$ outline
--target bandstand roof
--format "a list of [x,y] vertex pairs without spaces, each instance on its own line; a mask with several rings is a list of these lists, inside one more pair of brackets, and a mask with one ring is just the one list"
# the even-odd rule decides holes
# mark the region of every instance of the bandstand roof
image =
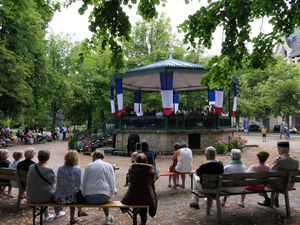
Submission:
[[124,89],[146,91],[161,91],[160,76],[160,72],[173,72],[173,89],[177,91],[188,91],[195,90],[206,89],[206,86],[201,86],[200,82],[202,78],[203,74],[207,72],[202,65],[186,62],[174,59],[170,55],[170,58],[165,60],[148,65],[126,71],[125,73],[115,74],[112,80],[113,85],[116,78],[122,78],[122,85]]

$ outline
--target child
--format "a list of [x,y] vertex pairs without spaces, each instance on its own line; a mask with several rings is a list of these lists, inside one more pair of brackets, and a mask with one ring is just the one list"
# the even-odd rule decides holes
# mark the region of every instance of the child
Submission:
[[[9,151],[5,149],[0,149],[0,167],[4,168],[8,168],[10,163],[10,162],[11,161],[7,160],[9,156]],[[8,191],[7,196],[10,197],[11,197],[11,192],[12,188],[9,180],[2,180],[0,181],[5,182],[7,181],[7,185],[3,186],[0,187],[0,196],[6,195],[5,194],[5,187],[8,186]]]
[[[14,151],[13,154],[14,161],[9,164],[9,168],[11,169],[15,169],[15,170],[17,169],[17,165],[21,160],[23,156],[23,151]],[[16,181],[11,181],[11,186],[15,188],[18,188],[18,185]]]
[[[136,151],[132,153],[131,158],[131,163],[136,163],[137,156],[140,154]],[[126,182],[124,186],[125,187],[127,187],[129,184],[129,174],[127,171],[126,178]]]
[[266,142],[266,139],[267,129],[264,125],[264,128],[263,126],[261,130],[263,141],[264,142]]
[[[168,187],[172,187],[171,182],[172,177],[173,179],[173,188],[176,188],[177,187],[177,183],[179,183],[179,176],[177,175],[170,175],[169,178],[169,183]],[[175,168],[177,164],[177,159],[178,158],[174,159],[172,164],[171,164],[169,168],[169,172],[175,172]],[[175,153],[175,152],[182,147],[180,145],[176,143],[176,145],[175,143],[172,152],[173,150],[173,157]]]

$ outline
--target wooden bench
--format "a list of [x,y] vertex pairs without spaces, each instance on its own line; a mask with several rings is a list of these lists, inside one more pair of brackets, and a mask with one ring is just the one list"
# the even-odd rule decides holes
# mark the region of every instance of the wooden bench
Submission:
[[125,205],[119,201],[110,201],[107,203],[99,205],[83,204],[73,204],[65,205],[53,203],[49,203],[37,204],[25,202],[25,206],[32,207],[33,209],[33,219],[32,224],[35,225],[36,223],[36,218],[39,217],[40,219],[40,225],[43,225],[44,221],[43,216],[44,212],[47,207],[71,207],[92,208],[127,208],[126,212],[127,212],[132,219],[132,223],[133,225],[137,225],[137,216],[138,212],[137,209],[140,208],[147,208],[150,206],[146,205]]
[[[207,198],[206,212],[208,216],[210,214],[211,202],[213,198],[216,200],[217,212],[218,220],[218,224],[222,224],[221,212],[220,197],[225,196],[246,194],[255,194],[271,192],[271,202],[270,206],[273,207],[274,203],[274,197],[275,193],[279,193],[284,194],[287,218],[291,217],[290,207],[289,200],[289,192],[294,183],[300,182],[300,171],[277,171],[279,172],[257,173],[245,173],[233,174],[211,175],[203,175],[201,185],[203,190],[192,190],[192,193],[201,198]],[[263,190],[247,190],[243,187],[250,185],[264,185],[267,187]],[[231,187],[240,187],[240,190],[230,190]]]
[[188,174],[190,176],[191,182],[191,189],[193,189],[193,184],[195,171],[191,171],[191,172],[182,173],[172,172],[160,172],[160,176],[170,176],[184,174]]
[[21,182],[25,182],[26,184],[27,176],[27,172],[25,171],[19,171],[21,170],[16,171],[15,169],[4,168],[0,168],[0,180],[6,180],[8,181],[2,182],[0,181],[0,186],[5,186],[10,185],[10,181],[16,181],[18,185],[18,196],[16,205],[15,209],[18,210],[19,210],[22,197],[25,191],[23,187],[22,186]]

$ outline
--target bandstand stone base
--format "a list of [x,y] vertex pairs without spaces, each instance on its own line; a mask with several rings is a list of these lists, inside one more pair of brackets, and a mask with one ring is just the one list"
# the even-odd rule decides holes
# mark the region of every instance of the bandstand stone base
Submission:
[[227,139],[230,135],[232,137],[234,133],[234,129],[230,128],[225,129],[212,129],[190,130],[129,130],[122,130],[116,132],[116,149],[121,150],[127,151],[128,138],[131,133],[137,133],[140,137],[140,141],[144,140],[148,142],[150,149],[154,150],[162,154],[170,154],[172,149],[173,145],[178,142],[184,141],[189,144],[190,148],[193,150],[203,150],[207,147],[213,145],[217,141],[223,137]]

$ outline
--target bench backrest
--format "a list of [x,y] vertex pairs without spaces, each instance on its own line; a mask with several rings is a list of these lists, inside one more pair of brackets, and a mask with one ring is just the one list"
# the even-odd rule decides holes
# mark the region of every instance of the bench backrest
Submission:
[[17,180],[21,182],[26,182],[27,178],[27,175],[28,171],[21,170],[17,170],[16,176],[17,174]]
[[288,187],[288,183],[293,183],[300,182],[300,171],[293,171],[289,172],[285,171],[275,171],[277,172],[254,173],[237,173],[233,174],[211,175],[206,175],[206,174],[202,176],[202,187],[208,189],[212,189],[226,187],[243,187],[251,185],[265,185],[269,186],[274,187],[278,190],[282,190]]
[[3,180],[16,180],[16,171],[15,169],[5,168],[0,168],[0,179]]

